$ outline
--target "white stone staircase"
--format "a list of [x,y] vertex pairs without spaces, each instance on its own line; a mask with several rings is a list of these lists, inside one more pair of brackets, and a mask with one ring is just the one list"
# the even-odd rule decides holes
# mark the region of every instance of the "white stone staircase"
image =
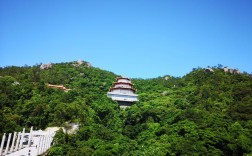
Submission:
[[53,138],[56,133],[55,131],[44,131],[40,130],[34,131],[32,126],[29,133],[25,133],[25,129],[24,127],[22,132],[18,132],[10,133],[8,135],[8,139],[6,134],[3,135],[0,148],[0,156],[36,156],[45,153],[51,146],[51,144],[53,140]]

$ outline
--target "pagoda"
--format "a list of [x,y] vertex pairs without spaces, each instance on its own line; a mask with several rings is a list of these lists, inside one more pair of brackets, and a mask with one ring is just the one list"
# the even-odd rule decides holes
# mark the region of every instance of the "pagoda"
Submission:
[[124,108],[128,106],[131,106],[133,103],[134,102],[138,101],[138,95],[134,93],[137,91],[134,89],[133,88],[133,84],[132,84],[130,79],[128,78],[122,77],[118,77],[116,82],[113,83],[113,86],[112,86],[107,94],[107,96],[113,100],[118,101],[119,104],[121,108]]

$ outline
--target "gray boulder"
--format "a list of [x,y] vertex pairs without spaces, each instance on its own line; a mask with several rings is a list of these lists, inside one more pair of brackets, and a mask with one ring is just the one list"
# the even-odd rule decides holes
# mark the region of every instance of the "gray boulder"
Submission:
[[224,72],[229,72],[229,68],[225,67],[224,66],[224,70],[223,68]]
[[229,73],[233,74],[234,73],[234,69],[229,69]]
[[160,94],[163,96],[164,96],[168,94],[168,91],[165,91]]
[[91,63],[87,62],[86,64],[88,68],[89,68],[93,67]]
[[47,63],[49,64],[42,64],[40,67],[41,70],[48,69],[52,68],[52,63]]
[[20,85],[20,83],[16,81],[11,84],[14,86]]
[[234,74],[241,74],[240,70],[234,70]]
[[167,76],[163,79],[168,80],[169,80],[169,78],[171,77]]
[[213,72],[215,71],[211,68],[207,68],[206,67],[205,72],[211,73],[209,72]]
[[77,63],[79,65],[81,65],[85,63],[83,60],[78,60]]

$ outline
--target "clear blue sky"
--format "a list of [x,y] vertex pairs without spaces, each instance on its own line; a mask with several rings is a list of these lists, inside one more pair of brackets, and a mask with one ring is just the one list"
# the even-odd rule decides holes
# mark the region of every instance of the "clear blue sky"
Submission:
[[235,68],[251,73],[252,69],[252,0],[78,0],[71,1],[67,0],[0,0],[0,67],[14,65],[19,66],[50,62],[55,63],[72,61],[81,59],[89,62],[94,66],[122,75],[135,78],[151,78],[168,74],[175,76],[182,76],[189,72],[195,67],[205,67],[220,64]]

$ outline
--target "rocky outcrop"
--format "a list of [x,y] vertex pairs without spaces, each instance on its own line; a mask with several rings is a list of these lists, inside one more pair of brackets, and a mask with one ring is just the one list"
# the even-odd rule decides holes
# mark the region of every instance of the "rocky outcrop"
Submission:
[[89,68],[93,67],[91,63],[87,62],[86,64],[88,68]]
[[20,85],[20,83],[16,81],[11,84],[14,86]]
[[48,69],[52,68],[52,63],[47,63],[49,64],[42,64],[40,67],[41,70]]
[[238,70],[234,70],[234,74],[240,74],[242,73]]
[[168,93],[168,91],[165,91],[161,93],[162,96],[166,96]]
[[206,67],[205,72],[210,73],[215,71],[211,68],[207,68]]
[[168,76],[167,76],[163,79],[168,80],[171,78]]
[[79,129],[79,127],[80,125],[76,123],[70,123],[66,122],[64,125],[64,127],[48,127],[44,130],[47,131],[56,132],[61,129],[62,129],[65,134],[76,134]]
[[81,65],[85,63],[83,60],[78,60],[77,63],[79,65]]
[[225,71],[223,72],[228,73],[229,72],[229,68],[226,67],[222,69]]
[[73,66],[78,67],[82,65],[84,65],[89,68],[92,67],[91,63],[81,60],[77,60],[79,61],[76,61],[76,63],[72,64]]
[[63,132],[69,134],[76,134],[79,129],[79,127],[80,125],[76,123],[65,123],[65,125],[63,129]]
[[241,74],[240,70],[228,68],[226,67],[223,68],[224,72],[234,74]]

